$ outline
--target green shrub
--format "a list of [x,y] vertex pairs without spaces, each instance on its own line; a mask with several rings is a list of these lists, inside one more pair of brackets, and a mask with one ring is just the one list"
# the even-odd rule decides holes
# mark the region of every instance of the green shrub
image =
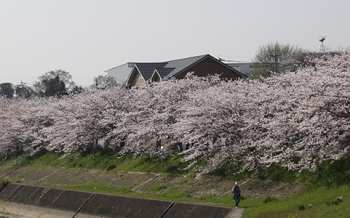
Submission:
[[313,183],[318,186],[337,187],[341,186],[339,185],[349,184],[350,180],[350,156],[345,157],[339,160],[329,161],[324,161],[320,164],[317,165],[317,170],[316,175],[317,175],[314,179]]
[[171,165],[165,169],[165,172],[170,173],[176,173],[178,170],[178,166],[176,165]]
[[116,165],[112,164],[113,165],[109,165],[106,170],[109,171],[114,169],[115,167],[116,169]]
[[304,205],[302,204],[300,205],[298,205],[298,209],[301,210],[305,210],[306,209]]
[[265,198],[263,202],[265,204],[270,203],[268,202],[273,202],[278,201],[278,198],[270,196],[269,196]]
[[330,205],[338,205],[343,201],[343,197],[341,196],[338,197],[334,200],[329,202],[325,202],[327,203],[325,204],[329,206]]
[[297,172],[288,170],[281,166],[277,164],[274,164],[272,165],[266,169],[260,168],[258,169],[257,176],[258,178],[263,180],[282,181],[295,181],[296,178],[295,173]]
[[[242,171],[244,164],[242,161],[233,159],[231,158],[227,158],[227,160],[223,162],[223,163],[220,168],[217,169],[208,175],[218,177],[222,179],[228,179],[243,180],[247,178],[250,178],[252,174],[252,172],[246,171]],[[205,162],[202,164],[203,166],[207,164],[207,162]]]

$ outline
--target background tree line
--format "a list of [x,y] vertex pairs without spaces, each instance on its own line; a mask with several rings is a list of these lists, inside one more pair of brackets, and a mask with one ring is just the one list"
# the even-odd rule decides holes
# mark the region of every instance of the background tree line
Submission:
[[[15,85],[11,83],[0,83],[0,96],[11,99],[15,97],[24,98],[30,98],[35,96],[44,97],[54,96],[59,97],[73,93],[79,93],[85,90],[84,88],[75,84],[72,80],[72,76],[68,72],[61,70],[56,70],[54,71],[50,71],[40,76],[37,81],[33,85],[33,87],[29,86],[25,83],[21,82],[21,84]],[[117,85],[117,83],[114,78],[106,75],[100,75],[95,77],[93,83],[90,87],[93,88],[104,88],[111,87]]]

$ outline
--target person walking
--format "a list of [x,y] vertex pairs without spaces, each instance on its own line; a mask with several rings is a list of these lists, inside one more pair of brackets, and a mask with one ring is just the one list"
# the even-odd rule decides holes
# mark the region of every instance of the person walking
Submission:
[[240,197],[241,191],[238,185],[238,182],[235,182],[235,184],[232,189],[232,194],[233,192],[235,203],[237,209],[238,207],[238,205],[240,201]]

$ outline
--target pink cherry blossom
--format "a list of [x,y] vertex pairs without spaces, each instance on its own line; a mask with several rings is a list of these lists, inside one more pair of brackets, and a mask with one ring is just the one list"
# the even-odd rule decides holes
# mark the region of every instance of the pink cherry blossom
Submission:
[[[330,55],[321,56],[311,61],[312,66],[299,66],[295,71],[266,78],[261,81],[244,80],[226,81],[220,80],[218,75],[205,78],[198,78],[189,73],[186,79],[178,80],[171,80],[148,84],[138,88],[127,89],[121,86],[112,87],[107,89],[95,89],[59,98],[8,99],[0,98],[0,152],[5,153],[22,147],[36,152],[42,149],[67,154],[73,152],[92,152],[98,149],[111,149],[120,154],[148,155],[152,157],[166,157],[178,151],[189,167],[195,166],[201,160],[205,159],[207,163],[206,167],[196,168],[199,174],[208,173],[224,166],[228,162],[240,161],[244,162],[243,170],[251,170],[277,163],[291,170],[315,170],[315,163],[327,160],[338,160],[349,153],[350,131],[350,49]],[[105,143],[101,144],[101,138]]]

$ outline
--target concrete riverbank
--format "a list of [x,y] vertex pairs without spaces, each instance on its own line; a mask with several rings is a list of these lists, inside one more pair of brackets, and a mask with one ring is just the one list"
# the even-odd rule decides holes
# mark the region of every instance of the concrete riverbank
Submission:
[[12,217],[51,217],[55,218],[62,217],[75,217],[80,218],[91,217],[127,217],[142,218],[146,217],[173,218],[194,218],[198,217],[205,218],[234,218],[242,216],[240,210],[225,207],[191,204],[158,200],[127,197],[102,194],[67,190],[19,184],[15,184],[9,183],[0,193],[0,212],[7,214],[11,214]]

